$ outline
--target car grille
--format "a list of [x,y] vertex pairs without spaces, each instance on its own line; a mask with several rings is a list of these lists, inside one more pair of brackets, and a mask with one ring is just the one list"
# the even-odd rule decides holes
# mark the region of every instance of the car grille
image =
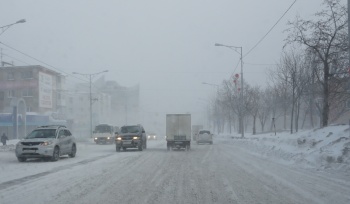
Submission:
[[23,150],[38,150],[38,148],[23,148]]
[[22,145],[27,146],[35,146],[40,144],[41,143],[43,142],[22,142]]
[[132,140],[134,136],[124,136],[123,135],[122,140]]

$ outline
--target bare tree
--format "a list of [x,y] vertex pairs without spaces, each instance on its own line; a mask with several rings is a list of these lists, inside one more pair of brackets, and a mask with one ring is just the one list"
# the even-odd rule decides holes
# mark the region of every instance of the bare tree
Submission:
[[[274,110],[276,111],[278,106],[277,105],[275,100],[274,102],[275,97],[274,94],[273,89],[267,87],[261,94],[259,102],[259,107],[258,116],[260,123],[261,127],[261,131],[264,132],[264,128],[267,120]],[[275,113],[274,116],[276,115]]]
[[247,113],[248,113],[252,116],[253,120],[253,135],[257,134],[256,133],[256,119],[257,119],[260,108],[260,99],[261,95],[260,88],[257,86],[251,88],[250,86],[246,86],[245,97],[246,101],[245,104]]
[[291,27],[286,30],[290,33],[286,39],[287,43],[297,43],[305,46],[315,52],[322,64],[322,75],[320,78],[320,82],[322,83],[323,91],[322,118],[322,127],[327,126],[329,121],[330,99],[329,80],[331,76],[330,71],[330,63],[336,58],[339,53],[347,50],[346,35],[347,37],[347,7],[341,4],[339,0],[324,0],[325,9],[315,14],[318,20],[304,20],[297,17],[295,21],[287,23]]

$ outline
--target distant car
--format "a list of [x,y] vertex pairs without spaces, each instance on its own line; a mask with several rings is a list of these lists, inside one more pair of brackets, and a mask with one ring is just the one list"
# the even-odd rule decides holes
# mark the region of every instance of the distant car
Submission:
[[125,126],[121,127],[119,134],[117,135],[115,139],[116,147],[116,151],[119,152],[122,148],[124,151],[128,148],[136,148],[140,151],[147,148],[147,141],[146,134],[144,128],[140,125],[127,125],[129,126]]
[[206,143],[213,144],[213,134],[211,134],[209,130],[200,130],[197,136],[197,144],[202,143]]
[[111,125],[105,124],[100,124],[96,126],[94,132],[93,130],[93,134],[94,142],[97,144],[114,144],[115,142],[115,132],[119,132],[119,128]]
[[157,135],[154,133],[149,133],[151,134],[147,134],[147,139],[150,140],[157,140]]
[[49,125],[47,126],[42,126],[35,129],[30,133],[22,140],[17,143],[15,151],[18,161],[23,162],[30,158],[42,158],[47,160],[56,161],[63,155],[67,155],[70,157],[75,157],[77,150],[76,141],[74,137],[71,133],[65,126],[55,125]]

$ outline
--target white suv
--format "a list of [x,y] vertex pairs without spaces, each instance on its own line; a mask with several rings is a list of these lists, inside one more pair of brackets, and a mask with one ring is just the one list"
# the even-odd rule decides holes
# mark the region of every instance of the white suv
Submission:
[[200,130],[198,135],[197,138],[197,144],[202,143],[206,143],[213,144],[213,134],[211,134],[209,130]]
[[67,155],[70,157],[75,157],[77,149],[76,142],[74,137],[68,129],[65,126],[49,125],[39,127],[34,130],[23,139],[16,144],[16,150],[15,150],[18,161],[23,162],[30,158],[42,158],[46,160],[57,161],[61,155]]

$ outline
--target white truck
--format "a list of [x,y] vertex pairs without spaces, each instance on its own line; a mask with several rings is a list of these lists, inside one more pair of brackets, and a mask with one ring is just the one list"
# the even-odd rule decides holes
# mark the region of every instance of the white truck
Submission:
[[191,115],[189,114],[167,114],[166,117],[166,132],[167,150],[170,150],[176,148],[178,149],[185,148],[187,151],[190,150],[191,138]]

